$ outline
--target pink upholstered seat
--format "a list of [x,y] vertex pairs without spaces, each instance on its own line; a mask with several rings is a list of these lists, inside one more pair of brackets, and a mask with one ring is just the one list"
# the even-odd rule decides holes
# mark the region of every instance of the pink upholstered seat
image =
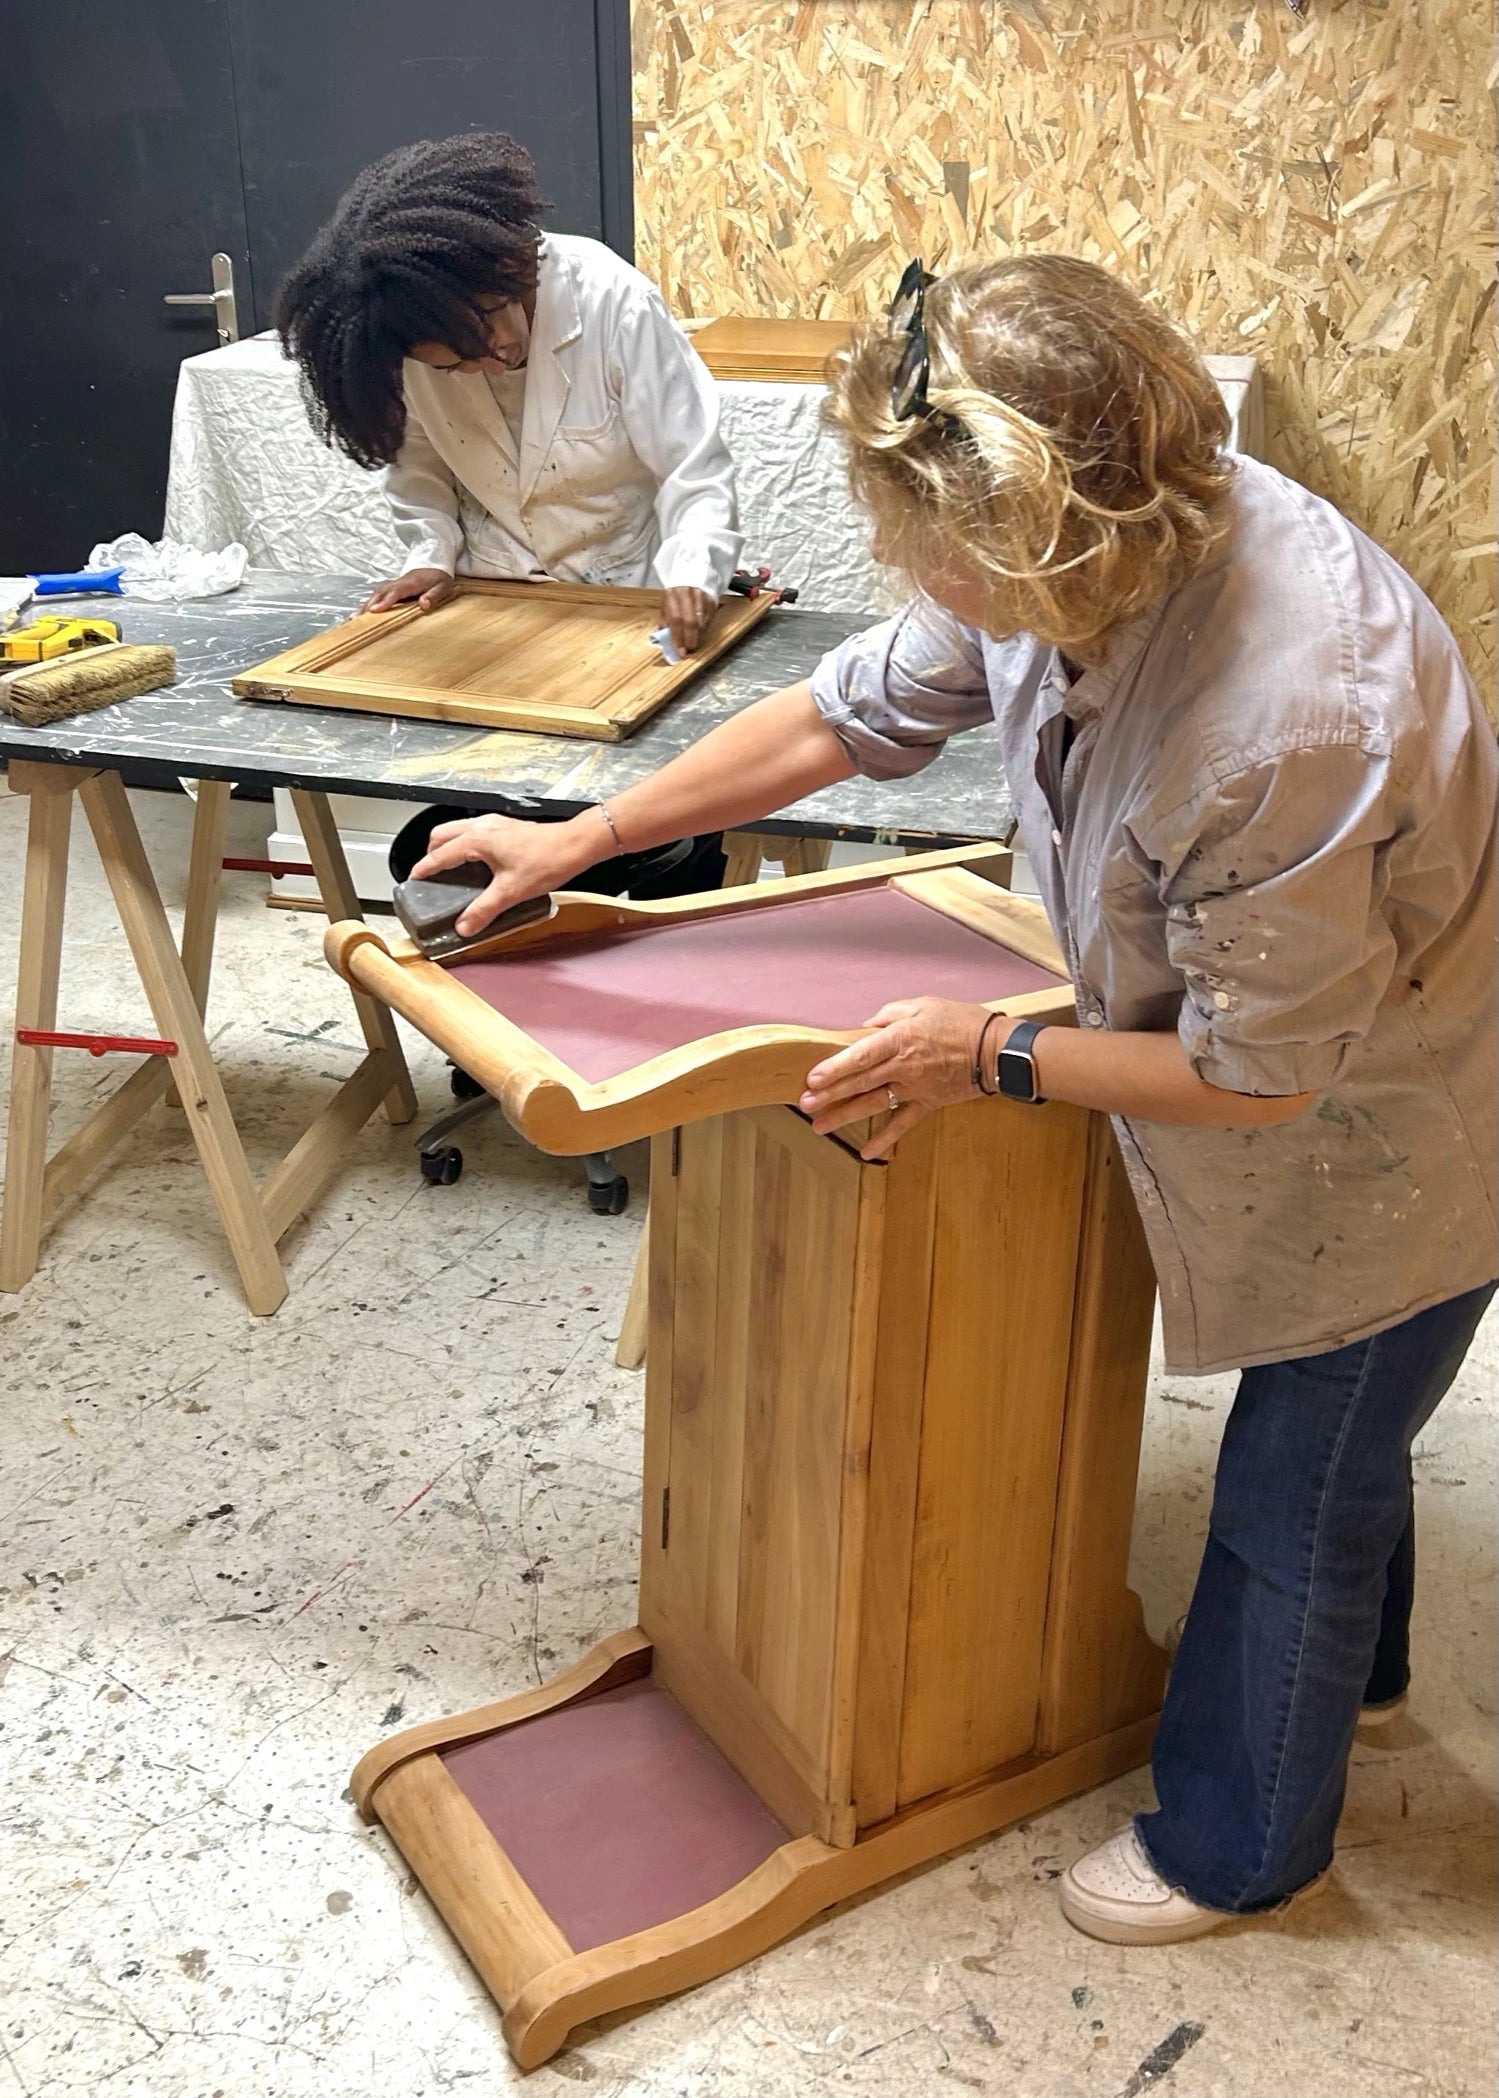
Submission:
[[611,1077],[676,1047],[737,1026],[782,1023],[838,1032],[859,1028],[889,1000],[927,995],[979,1002],[1056,987],[1061,979],[915,899],[885,887],[637,931],[609,934],[527,950],[511,957],[451,963],[449,972],[591,1083]]

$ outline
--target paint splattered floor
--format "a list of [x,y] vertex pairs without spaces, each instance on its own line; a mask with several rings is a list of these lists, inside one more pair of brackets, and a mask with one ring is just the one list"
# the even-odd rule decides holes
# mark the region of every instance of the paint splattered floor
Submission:
[[[424,1188],[406,1134],[372,1124],[333,1194],[288,1243],[292,1296],[270,1322],[244,1312],[185,1133],[162,1109],[52,1237],[37,1281],[0,1311],[0,2097],[406,2098],[518,2088],[492,2008],[380,1836],[361,1828],[342,1792],[353,1761],[385,1730],[526,1686],[632,1615],[641,1383],[611,1365],[638,1217],[593,1219],[572,1166],[539,1158],[490,1121],[457,1188]],[[1091,1945],[1060,1921],[1050,1881],[1148,1796],[1137,1777],[1039,1818],[810,1931],[744,1970],[687,1997],[586,2033],[527,2087],[585,2086],[599,2098],[773,2098],[822,2090],[913,2098],[966,2090],[1032,2098],[1479,2098],[1493,2092],[1494,1323],[1419,1449],[1422,1549],[1417,1689],[1410,1716],[1358,1745],[1335,1889],[1282,1923],[1153,1954]],[[322,963],[317,920],[264,911],[254,878],[231,877],[210,1026],[258,1167],[358,1054],[343,993]],[[1157,1632],[1187,1600],[1228,1380],[1154,1383],[1137,1530],[1136,1577]],[[147,1025],[88,845],[79,843],[64,1021]],[[0,936],[0,983],[12,979],[24,805],[0,795],[0,866],[11,901]],[[147,835],[169,891],[185,859],[186,804],[141,797]],[[64,1058],[56,1127],[64,1134],[113,1076],[105,1065]],[[441,1060],[418,1044],[412,1058],[426,1111],[448,1104]],[[234,850],[254,851],[267,811],[237,807]]]

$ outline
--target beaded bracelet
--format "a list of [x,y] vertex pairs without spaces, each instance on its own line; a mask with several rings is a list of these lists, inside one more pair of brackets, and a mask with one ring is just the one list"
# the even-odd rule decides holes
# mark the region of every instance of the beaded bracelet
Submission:
[[599,814],[604,821],[613,839],[616,852],[619,856],[624,856],[625,850],[614,820],[606,804],[601,803],[595,805]]

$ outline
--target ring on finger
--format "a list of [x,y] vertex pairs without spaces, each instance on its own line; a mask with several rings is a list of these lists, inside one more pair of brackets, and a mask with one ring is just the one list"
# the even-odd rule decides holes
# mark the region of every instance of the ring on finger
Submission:
[[903,1104],[891,1087],[887,1085],[885,1090],[890,1113],[894,1114],[898,1112]]

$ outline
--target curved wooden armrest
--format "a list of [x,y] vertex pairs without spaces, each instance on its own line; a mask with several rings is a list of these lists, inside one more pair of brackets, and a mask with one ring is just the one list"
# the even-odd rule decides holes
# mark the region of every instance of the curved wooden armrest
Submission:
[[1029,987],[989,1002],[993,1010],[1070,1021],[1075,1011],[1064,979],[1050,987],[1039,971],[1060,974],[1061,960],[1041,909],[981,877],[984,870],[1008,872],[1009,854],[980,846],[659,903],[643,903],[574,892],[559,893],[551,919],[463,949],[460,968],[431,961],[408,939],[392,940],[359,920],[329,925],[324,952],[336,971],[405,1017],[495,1097],[514,1126],[540,1149],[564,1155],[597,1151],[738,1109],[795,1103],[815,1062],[861,1038],[864,1028],[833,1029],[797,1022],[748,1022],[642,1054],[641,1061],[610,1076],[587,1078],[463,980],[467,965],[545,951],[566,962],[567,950],[612,934],[640,935],[676,927],[884,888],[909,896],[1030,964]]

